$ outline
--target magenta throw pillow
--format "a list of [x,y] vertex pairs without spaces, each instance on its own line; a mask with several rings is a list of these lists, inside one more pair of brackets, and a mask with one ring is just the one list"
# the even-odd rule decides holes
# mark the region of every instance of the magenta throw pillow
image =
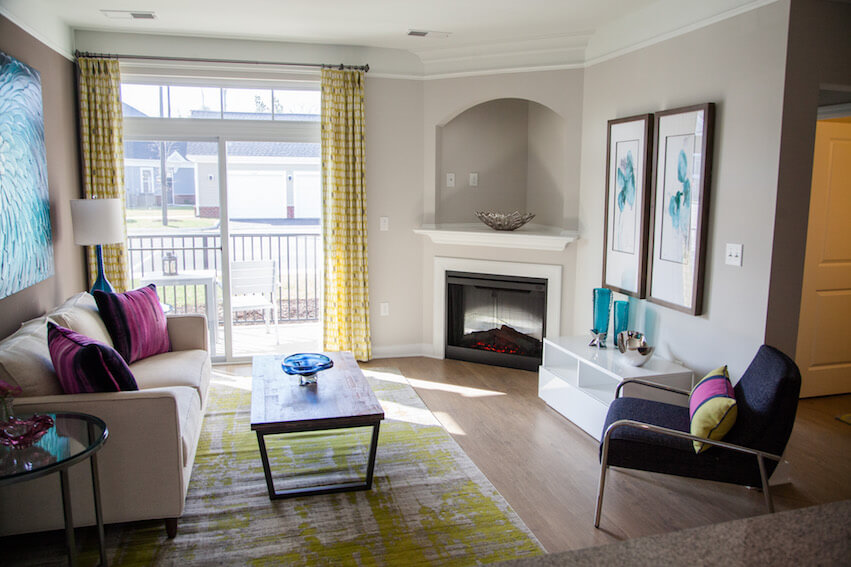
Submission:
[[118,352],[106,344],[50,322],[48,322],[47,338],[50,355],[62,389],[67,394],[138,390],[137,384],[127,364]]
[[167,330],[166,318],[158,298],[154,283],[147,286],[122,293],[109,293],[96,290],[93,294],[101,317],[109,332],[116,350],[122,355],[128,364],[153,355],[168,352],[171,347]]

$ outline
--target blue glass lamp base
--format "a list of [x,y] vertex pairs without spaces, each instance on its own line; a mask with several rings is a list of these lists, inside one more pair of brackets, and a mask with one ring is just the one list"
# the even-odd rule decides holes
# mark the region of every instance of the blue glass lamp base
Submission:
[[106,277],[104,272],[102,248],[102,245],[96,245],[96,253],[98,272],[97,277],[90,291],[92,293],[96,290],[108,293],[114,293],[115,291],[113,287]]

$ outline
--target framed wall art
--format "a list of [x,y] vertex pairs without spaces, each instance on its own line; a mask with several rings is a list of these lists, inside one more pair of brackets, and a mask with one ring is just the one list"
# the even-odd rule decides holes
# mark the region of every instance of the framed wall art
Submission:
[[50,216],[41,84],[39,72],[28,65],[0,51],[0,204],[0,249],[4,255],[0,263],[0,298],[6,297],[52,276],[54,272],[54,262]]
[[616,291],[639,298],[645,298],[646,280],[645,268],[650,198],[649,194],[650,180],[649,145],[652,139],[652,114],[646,114],[608,121],[606,189],[606,209],[604,231],[603,286]]
[[714,103],[697,105],[659,112],[655,114],[654,159],[652,187],[652,213],[651,252],[648,275],[648,298],[652,302],[695,315],[702,314],[703,287],[709,207],[709,198],[714,126]]

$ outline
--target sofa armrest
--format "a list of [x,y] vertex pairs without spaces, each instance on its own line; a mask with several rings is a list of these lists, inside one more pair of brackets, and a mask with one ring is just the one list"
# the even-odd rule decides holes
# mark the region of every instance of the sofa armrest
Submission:
[[[187,401],[197,405],[197,394],[189,387],[171,387],[121,392],[24,397],[15,398],[14,411],[20,415],[37,412],[77,411],[97,416],[107,424],[109,436],[98,457],[105,523],[144,519],[175,518],[183,513],[185,491],[188,483],[182,435],[186,420],[185,411]],[[5,491],[0,498],[0,532],[5,534],[38,530],[56,529],[62,527],[62,513],[56,480],[41,486],[36,481],[15,486],[17,496]],[[24,502],[34,499],[39,502],[38,512],[16,520],[19,525],[6,521],[5,513],[18,504],[17,498]],[[75,504],[74,517],[76,525],[88,525],[95,521],[88,496],[79,508]],[[91,484],[87,477],[78,478],[71,493],[90,494]]]
[[167,328],[173,352],[196,349],[208,351],[208,329],[206,316],[203,314],[177,314],[167,316]]

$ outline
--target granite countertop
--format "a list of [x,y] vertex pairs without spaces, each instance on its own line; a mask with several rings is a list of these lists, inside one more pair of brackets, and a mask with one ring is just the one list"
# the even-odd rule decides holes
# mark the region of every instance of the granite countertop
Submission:
[[851,560],[851,499],[839,502],[764,515],[665,534],[638,538],[622,542],[501,563],[501,567],[606,566],[621,565],[637,566],[700,565],[848,565]]

